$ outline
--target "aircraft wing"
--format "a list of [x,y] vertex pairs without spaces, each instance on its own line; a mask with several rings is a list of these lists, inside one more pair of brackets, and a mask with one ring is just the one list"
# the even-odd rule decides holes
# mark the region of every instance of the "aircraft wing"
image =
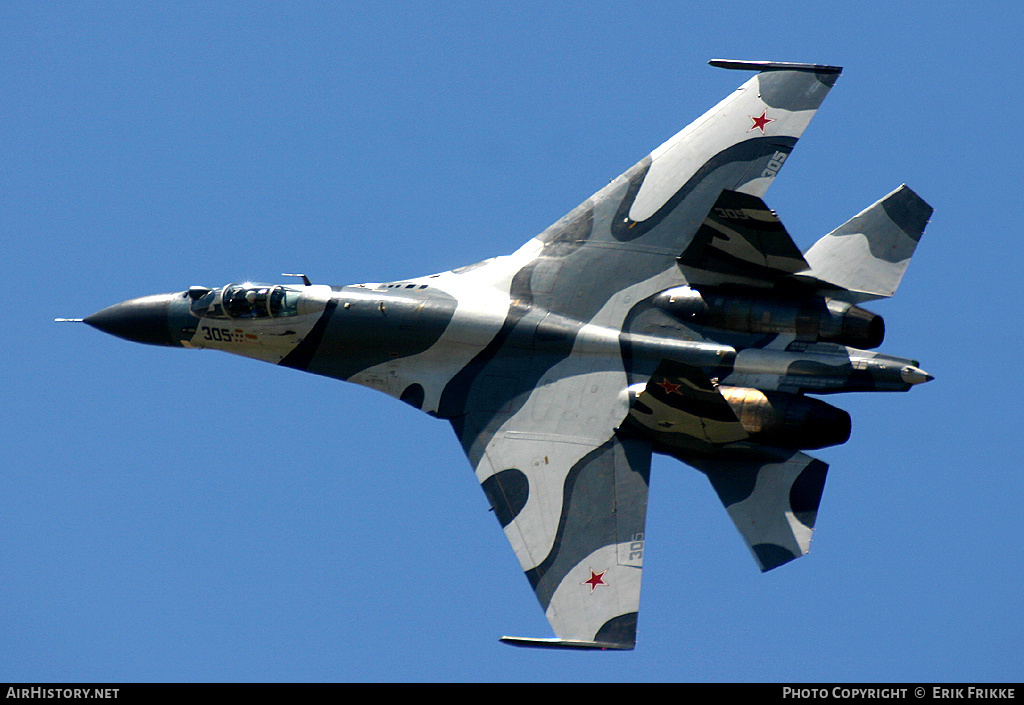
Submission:
[[[840,73],[838,67],[749,62],[715,62],[719,67],[758,71],[735,92],[510,256],[438,277],[432,285],[451,291],[468,313],[474,294],[460,282],[485,280],[511,300],[506,318],[484,351],[459,369],[445,386],[435,413],[450,420],[555,633],[556,640],[505,639],[518,645],[632,649],[635,641],[651,443],[620,429],[630,407],[623,390],[652,371],[638,368],[624,345],[623,358],[586,354],[588,330],[625,331],[655,293],[686,282],[677,260],[701,228],[723,260],[739,262],[740,274],[780,269],[788,274],[808,267],[781,224],[760,200]],[[758,222],[752,228],[732,217],[735,208]]]
[[572,648],[627,649],[634,648],[641,581],[651,445],[646,441],[614,431],[626,412],[626,405],[619,397],[625,382],[624,371],[603,370],[582,355],[571,356],[554,366],[537,385],[496,405],[488,401],[487,386],[504,382],[506,391],[515,387],[510,378],[473,385],[484,393],[468,393],[465,416],[451,420],[489,501],[556,635],[556,639],[502,638],[513,645]]
[[[681,279],[676,262],[700,229],[712,241],[716,261],[738,264],[740,276],[769,269],[791,273],[809,268],[799,251],[760,199],[770,187],[839,75],[839,67],[759,62],[712,62],[717,66],[758,71],[734,92],[546,230],[530,246],[540,245],[537,261],[522,279],[533,288],[534,302],[550,311],[587,321],[619,292],[667,272]],[[746,229],[734,213],[761,219]],[[770,256],[756,261],[759,246]],[[728,203],[721,200],[722,191],[728,191]],[[711,283],[723,280],[716,274]]]

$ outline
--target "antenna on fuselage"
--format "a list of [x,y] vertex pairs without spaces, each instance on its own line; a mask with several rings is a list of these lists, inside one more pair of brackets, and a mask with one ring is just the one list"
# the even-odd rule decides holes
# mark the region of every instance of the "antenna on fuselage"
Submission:
[[308,277],[304,274],[296,274],[282,273],[281,277],[282,276],[297,277],[301,277],[303,281],[305,286],[312,286],[311,282]]

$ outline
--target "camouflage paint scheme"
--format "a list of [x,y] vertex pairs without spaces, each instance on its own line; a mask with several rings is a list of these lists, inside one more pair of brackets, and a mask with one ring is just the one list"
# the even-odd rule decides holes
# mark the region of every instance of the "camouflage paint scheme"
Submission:
[[645,516],[652,451],[670,454],[706,474],[763,571],[807,553],[828,466],[801,451],[846,442],[850,416],[805,393],[901,391],[931,379],[916,362],[863,350],[881,343],[882,320],[855,304],[893,295],[932,210],[903,186],[801,253],[762,198],[840,72],[838,67],[760,62],[712,61],[713,66],[758,72],[739,89],[563,218],[513,253],[456,270],[405,281],[351,286],[240,284],[132,299],[86,318],[93,327],[139,342],[218,349],[375,388],[451,424],[556,635],[555,639],[502,638],[515,645],[627,649],[635,646],[644,545]]

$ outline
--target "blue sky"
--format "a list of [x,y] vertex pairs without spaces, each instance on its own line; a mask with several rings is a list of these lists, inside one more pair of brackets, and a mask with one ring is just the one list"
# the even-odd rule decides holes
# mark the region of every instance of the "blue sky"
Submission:
[[[2,3],[0,209],[8,312],[0,411],[0,681],[612,680],[671,681],[1019,681],[1024,671],[1022,576],[1021,312],[1019,31],[1024,15],[1020,4],[835,2],[611,3],[365,3]],[[748,77],[706,66],[714,57],[829,63],[846,69],[766,198],[803,248],[905,181],[936,208],[935,215],[896,298],[870,307],[887,319],[886,353],[916,358],[937,380],[907,394],[831,397],[855,419],[850,443],[815,453],[831,465],[811,554],[771,574],[760,574],[703,475],[665,457],[653,465],[638,649],[626,654],[519,650],[498,643],[499,635],[549,636],[549,628],[448,426],[370,390],[222,354],[133,345],[82,326],[53,324],[135,296],[301,271],[320,284],[385,281],[441,271],[513,250],[640,159]]]

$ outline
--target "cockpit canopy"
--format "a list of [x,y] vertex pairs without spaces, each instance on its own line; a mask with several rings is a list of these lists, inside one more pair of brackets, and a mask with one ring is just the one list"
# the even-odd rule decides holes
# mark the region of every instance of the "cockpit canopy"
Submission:
[[252,283],[234,283],[220,289],[206,290],[196,287],[189,290],[189,294],[193,299],[190,312],[199,317],[241,319],[277,318],[297,315],[297,306],[301,291],[292,288],[278,285]]

